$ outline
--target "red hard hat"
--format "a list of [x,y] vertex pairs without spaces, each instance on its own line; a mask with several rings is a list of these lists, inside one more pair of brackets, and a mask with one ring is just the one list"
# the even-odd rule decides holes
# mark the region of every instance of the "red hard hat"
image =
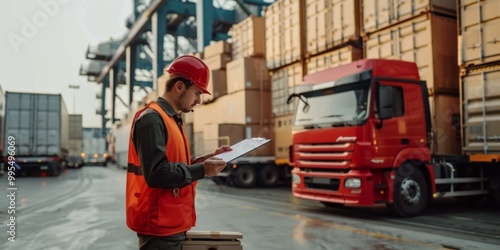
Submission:
[[181,55],[175,59],[168,67],[166,70],[169,74],[177,75],[189,80],[202,89],[204,93],[209,94],[211,93],[207,90],[210,74],[208,66],[200,59],[194,56],[188,55]]

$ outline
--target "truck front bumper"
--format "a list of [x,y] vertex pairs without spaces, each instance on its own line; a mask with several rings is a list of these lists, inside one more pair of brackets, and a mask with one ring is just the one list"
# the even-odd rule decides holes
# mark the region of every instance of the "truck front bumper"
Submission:
[[[301,171],[297,168],[294,168],[292,172],[293,178],[292,187],[293,195],[300,198],[348,205],[367,206],[373,205],[380,202],[375,196],[375,190],[372,173],[369,171],[351,170],[346,173],[322,172],[309,172]],[[360,180],[360,187],[346,187],[346,180]]]

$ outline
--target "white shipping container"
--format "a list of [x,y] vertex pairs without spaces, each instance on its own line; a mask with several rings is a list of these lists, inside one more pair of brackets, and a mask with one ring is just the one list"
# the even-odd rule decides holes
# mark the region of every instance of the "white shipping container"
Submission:
[[463,151],[470,153],[475,153],[496,154],[500,153],[500,63],[493,66],[468,71],[461,78],[462,91],[461,96],[463,97],[462,104],[462,114],[463,142],[464,140]]
[[363,33],[370,33],[407,20],[426,12],[430,11],[454,17],[456,16],[457,4],[455,0],[426,0],[412,1],[390,0],[362,0],[362,5]]
[[337,46],[341,46],[350,41],[358,40],[360,36],[360,15],[359,0],[337,0],[333,1],[317,0],[306,0],[305,8],[306,16],[306,54],[310,55],[314,55],[322,52]]
[[283,14],[281,10],[281,1],[276,1],[268,7],[265,11],[265,21],[266,53],[266,66],[270,69],[279,67],[281,64],[281,46],[283,37],[281,35],[281,30],[283,25],[281,21],[281,18]]
[[307,60],[307,74],[315,73],[316,72],[321,71],[328,68],[335,67],[352,62],[359,59],[362,59],[363,55],[362,50],[355,47],[351,45],[349,45],[330,52],[312,57]]
[[458,62],[462,67],[466,67],[474,65],[478,65],[500,61],[500,0],[484,0],[480,1],[472,0],[460,0],[459,19],[460,17],[459,57]]
[[415,62],[417,65],[421,79],[426,81],[430,94],[440,90],[453,90],[458,92],[459,85],[458,80],[458,66],[456,65],[457,51],[457,44],[454,40],[457,38],[456,20],[432,14],[425,14],[387,29],[382,30],[368,35],[365,39],[365,48],[366,58],[373,58],[392,59]]
[[266,52],[265,47],[265,22],[263,17],[255,16],[250,16],[239,23],[232,26],[230,32],[231,32],[232,46],[232,56],[233,60],[244,57],[250,57],[255,56],[264,57]]
[[4,145],[8,145],[8,137],[11,136],[15,138],[16,145],[15,150],[16,155],[31,156],[37,156],[58,155],[67,154],[69,146],[69,115],[63,100],[60,94],[44,94],[26,93],[6,92],[5,130]]
[[300,60],[301,54],[301,24],[300,0],[280,0],[270,5],[265,12],[266,41],[266,64],[268,69],[274,69]]
[[271,77],[272,106],[272,114],[276,116],[288,115],[293,113],[295,108],[294,104],[287,104],[287,99],[290,94],[294,92],[294,87],[300,84],[304,75],[301,63],[296,63],[278,70],[273,71]]

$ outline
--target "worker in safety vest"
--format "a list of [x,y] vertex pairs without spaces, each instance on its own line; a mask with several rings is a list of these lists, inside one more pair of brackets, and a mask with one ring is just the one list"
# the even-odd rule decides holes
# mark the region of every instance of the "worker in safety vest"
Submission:
[[186,232],[194,226],[196,221],[196,215],[194,206],[196,181],[207,176],[215,176],[226,167],[226,163],[213,155],[232,150],[229,146],[225,145],[204,156],[191,158],[189,147],[183,128],[182,120],[180,116],[181,112],[191,112],[194,106],[200,103],[202,94],[210,94],[207,88],[210,75],[209,69],[203,61],[193,56],[181,55],[172,62],[166,70],[169,74],[166,84],[166,90],[164,94],[136,113],[132,125],[129,142],[127,179],[126,190],[126,221],[129,228],[136,232],[139,238],[139,249],[181,249]]

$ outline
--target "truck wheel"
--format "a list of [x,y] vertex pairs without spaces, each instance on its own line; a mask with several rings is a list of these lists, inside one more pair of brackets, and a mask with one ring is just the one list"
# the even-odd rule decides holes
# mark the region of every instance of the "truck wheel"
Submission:
[[417,215],[423,212],[427,205],[429,199],[427,183],[421,171],[409,164],[405,164],[400,167],[397,172],[394,184],[393,199],[393,204],[387,204],[387,207],[394,213],[399,216],[408,217]]
[[258,173],[259,175],[259,183],[264,186],[267,187],[271,187],[276,186],[279,180],[279,176],[278,167],[276,166],[271,165],[267,165],[261,168],[260,168]]
[[256,173],[255,169],[250,166],[246,165],[248,166],[241,166],[236,169],[233,174],[232,178],[234,183],[237,187],[248,188],[252,187],[255,185],[256,181]]

